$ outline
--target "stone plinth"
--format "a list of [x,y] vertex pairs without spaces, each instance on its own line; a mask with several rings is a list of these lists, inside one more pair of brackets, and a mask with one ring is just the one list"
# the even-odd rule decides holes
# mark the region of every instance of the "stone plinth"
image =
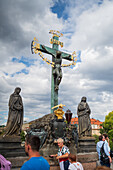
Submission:
[[21,146],[21,138],[18,136],[7,136],[5,137],[0,137],[0,152],[3,156],[7,158],[10,157],[25,156],[26,156],[25,154],[24,147]]
[[77,161],[82,163],[82,164],[84,168],[84,170],[94,170],[96,167],[96,163],[98,159],[98,155],[96,151],[96,149],[95,138],[93,137],[82,137],[80,138],[79,138],[78,142],[78,146],[77,153],[78,151],[77,157]]
[[79,137],[78,143],[78,147],[77,152],[80,153],[85,153],[92,152],[96,152],[96,148],[95,139],[94,137],[81,137],[80,139]]
[[92,152],[88,153],[78,153],[77,156],[77,161],[82,163],[84,170],[94,170],[96,167],[96,163],[98,159],[98,155],[97,152]]
[[26,156],[24,147],[21,146],[21,138],[18,136],[8,136],[4,137],[0,136],[0,154],[2,155],[8,160],[12,163],[12,164],[13,169],[14,167],[18,168],[19,166],[19,169],[27,158]]

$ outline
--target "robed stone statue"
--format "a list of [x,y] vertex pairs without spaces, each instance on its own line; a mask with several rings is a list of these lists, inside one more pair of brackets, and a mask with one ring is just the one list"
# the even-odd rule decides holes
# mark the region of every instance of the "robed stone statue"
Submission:
[[87,102],[85,101],[87,100],[86,97],[82,97],[81,101],[78,106],[77,111],[78,118],[79,128],[79,137],[88,136],[92,136],[92,130],[91,126],[90,117],[91,111]]
[[15,93],[11,94],[9,101],[9,110],[7,123],[3,137],[4,136],[15,135],[19,136],[21,132],[23,123],[23,104],[21,96],[18,94],[21,92],[21,88],[17,87],[16,87],[14,92]]

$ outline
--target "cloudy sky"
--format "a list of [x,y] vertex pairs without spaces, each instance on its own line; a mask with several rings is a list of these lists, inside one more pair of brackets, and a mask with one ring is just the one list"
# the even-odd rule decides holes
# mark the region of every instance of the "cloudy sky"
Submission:
[[[4,124],[7,122],[8,112],[8,105],[9,97],[14,91],[15,87],[21,87],[21,94],[24,105],[24,120],[29,121],[36,119],[46,114],[50,113],[51,105],[51,66],[44,63],[38,55],[31,53],[31,42],[35,36],[39,42],[39,43],[51,47],[50,40],[53,34],[49,34],[49,30],[56,30],[62,32],[64,37],[60,37],[60,41],[64,43],[64,47],[59,50],[66,51],[71,54],[74,51],[81,51],[81,62],[77,63],[73,69],[67,68],[63,68],[63,77],[59,91],[59,104],[61,103],[66,105],[64,111],[69,109],[73,112],[73,117],[77,116],[77,108],[82,96],[86,96],[87,100],[92,112],[91,117],[104,121],[106,115],[113,110],[113,0],[63,0],[10,0],[1,0],[0,3],[0,124]],[[47,55],[47,58],[51,60],[51,56]]]

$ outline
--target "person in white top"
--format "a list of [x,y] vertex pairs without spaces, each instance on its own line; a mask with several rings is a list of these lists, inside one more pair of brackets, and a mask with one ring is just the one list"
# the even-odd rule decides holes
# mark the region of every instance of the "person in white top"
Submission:
[[83,167],[81,163],[76,161],[76,155],[70,154],[69,153],[68,159],[71,164],[69,166],[68,170],[83,170]]

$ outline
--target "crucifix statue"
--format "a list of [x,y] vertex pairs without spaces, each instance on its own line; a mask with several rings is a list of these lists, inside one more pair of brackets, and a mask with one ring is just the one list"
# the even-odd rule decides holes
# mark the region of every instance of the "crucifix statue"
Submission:
[[[52,30],[49,32],[53,34],[52,40],[51,38],[50,43],[53,44],[52,48],[46,46],[41,44],[37,43],[37,39],[35,37],[34,40],[32,42],[31,47],[32,53],[39,54],[44,61],[46,61],[47,64],[51,64],[52,68],[52,72],[51,85],[51,114],[54,110],[52,108],[57,105],[58,105],[58,95],[59,85],[61,81],[62,77],[62,68],[60,67],[64,67],[73,65],[77,64],[74,62],[78,59],[75,59],[76,56],[75,55],[74,56],[75,52],[71,55],[67,53],[59,51],[59,46],[60,44],[62,48],[63,47],[63,43],[59,41],[59,37],[63,35],[58,31],[54,31]],[[46,58],[44,58],[42,52],[45,53],[52,55],[52,62]],[[73,63],[71,64],[65,65],[67,64],[62,65],[62,59],[67,59],[65,60],[73,61]]]

